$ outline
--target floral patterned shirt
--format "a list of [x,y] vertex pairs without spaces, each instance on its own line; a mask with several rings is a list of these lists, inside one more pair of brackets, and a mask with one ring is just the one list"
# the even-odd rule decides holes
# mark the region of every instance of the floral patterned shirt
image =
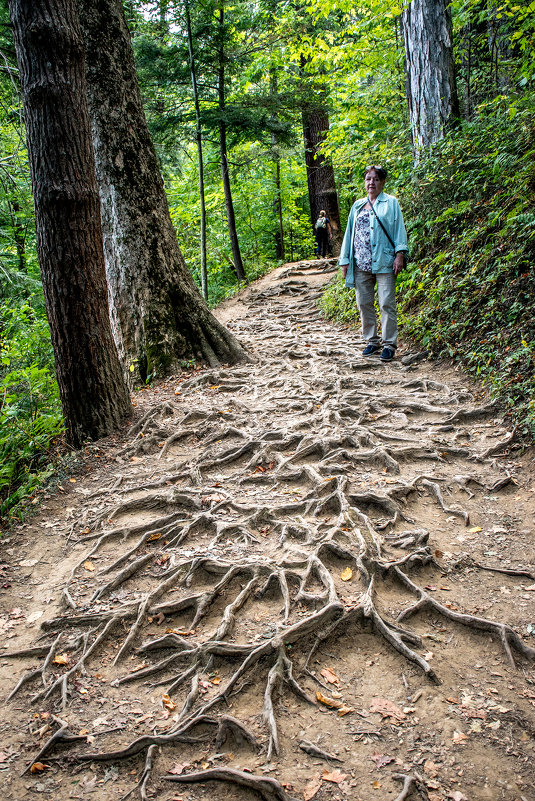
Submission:
[[372,272],[372,256],[370,232],[370,209],[363,209],[356,219],[354,241],[354,249],[355,259],[358,269],[368,272]]

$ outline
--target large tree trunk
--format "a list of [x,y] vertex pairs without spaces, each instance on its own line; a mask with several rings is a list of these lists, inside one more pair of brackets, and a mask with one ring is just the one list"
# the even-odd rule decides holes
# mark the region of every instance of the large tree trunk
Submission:
[[447,0],[412,0],[402,14],[407,74],[406,88],[415,158],[417,162],[422,150],[442,138],[448,128],[459,115],[454,67],[451,13]]
[[312,224],[314,225],[321,209],[325,210],[332,226],[332,239],[329,247],[334,255],[338,255],[340,250],[342,237],[338,199],[332,163],[321,154],[321,146],[329,127],[329,119],[326,111],[318,107],[311,106],[303,109],[302,114],[307,178]]
[[245,280],[245,273],[237,233],[234,208],[231,189],[228,159],[226,134],[227,128],[225,119],[226,97],[225,74],[225,65],[226,57],[224,49],[224,0],[220,0],[218,11],[219,39],[218,62],[218,104],[220,116],[219,127],[220,159],[229,235],[233,257],[233,265],[239,282]]
[[245,353],[230,332],[215,319],[206,306],[183,260],[171,220],[159,166],[144,114],[129,34],[120,0],[77,0],[85,40],[89,103],[102,212],[107,275],[110,292],[110,310],[114,332],[123,364],[132,376],[144,380],[149,376],[169,374],[184,360],[199,357],[212,365],[222,362],[235,362],[245,358]]
[[87,438],[98,439],[118,426],[132,408],[113,340],[107,308],[107,293],[98,196],[86,101],[83,45],[74,0],[8,0],[19,66],[36,214],[37,245],[61,399],[69,441],[77,447]]

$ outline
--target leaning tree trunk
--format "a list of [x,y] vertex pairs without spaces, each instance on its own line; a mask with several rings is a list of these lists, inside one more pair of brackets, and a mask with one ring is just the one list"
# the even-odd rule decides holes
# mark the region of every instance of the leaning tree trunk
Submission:
[[406,60],[406,88],[415,158],[418,162],[422,150],[442,138],[447,130],[459,115],[454,66],[451,12],[447,0],[412,0],[402,15]]
[[113,340],[107,308],[107,292],[99,204],[86,100],[83,45],[74,0],[8,0],[19,66],[36,214],[37,245],[61,399],[69,442],[78,447],[87,438],[98,439],[118,426],[132,408]]
[[207,308],[184,262],[172,223],[157,159],[144,114],[128,29],[120,0],[77,0],[85,40],[89,109],[91,118],[103,222],[105,255],[110,295],[110,312],[119,352],[126,370],[135,378],[146,380],[148,376],[169,374],[185,359],[200,358],[213,365],[223,362],[236,362],[246,357],[242,348],[228,330],[217,321]]
[[304,108],[302,112],[307,179],[312,223],[316,223],[320,210],[325,210],[332,226],[332,239],[330,245],[333,255],[338,255],[340,250],[342,236],[338,200],[333,168],[330,160],[325,158],[320,151],[322,143],[329,128],[329,121],[328,114],[323,109],[314,106]]

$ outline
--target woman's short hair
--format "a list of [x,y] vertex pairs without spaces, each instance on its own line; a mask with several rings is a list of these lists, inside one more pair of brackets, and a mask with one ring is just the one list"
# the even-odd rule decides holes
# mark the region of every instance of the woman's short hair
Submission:
[[380,165],[370,165],[366,166],[363,172],[364,179],[371,170],[375,170],[379,179],[382,181],[386,180],[388,174],[386,168]]
[[320,210],[319,215],[320,216],[326,216],[326,214],[325,210]]

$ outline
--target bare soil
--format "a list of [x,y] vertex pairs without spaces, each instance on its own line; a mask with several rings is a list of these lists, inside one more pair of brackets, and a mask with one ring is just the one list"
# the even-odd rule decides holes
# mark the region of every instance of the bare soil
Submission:
[[287,264],[219,308],[218,315],[250,350],[251,363],[219,369],[192,370],[136,395],[137,416],[129,431],[87,449],[82,466],[49,496],[31,519],[3,539],[0,694],[6,699],[0,729],[0,781],[5,799],[160,799],[164,801],[328,800],[535,801],[535,624],[534,451],[523,447],[483,391],[446,363],[402,363],[403,347],[390,365],[360,356],[363,345],[357,330],[326,323],[314,303],[335,269],[329,261]]

